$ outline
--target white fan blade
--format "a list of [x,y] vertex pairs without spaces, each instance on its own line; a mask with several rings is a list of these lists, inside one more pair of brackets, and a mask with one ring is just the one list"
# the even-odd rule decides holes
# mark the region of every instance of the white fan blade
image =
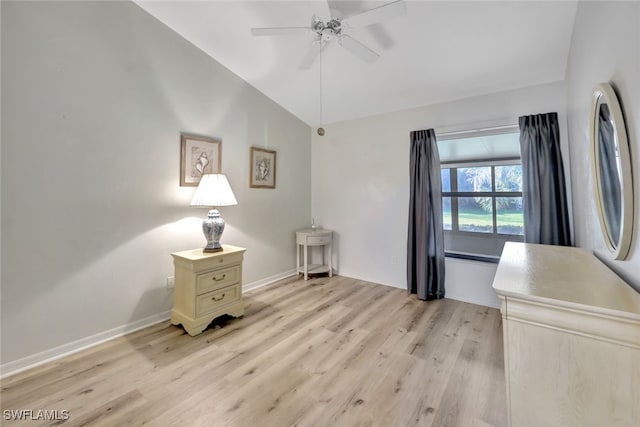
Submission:
[[292,35],[305,34],[312,29],[308,27],[272,27],[270,28],[251,28],[252,35],[257,36],[281,36]]
[[[337,18],[341,19],[344,15],[343,11],[341,11],[341,7],[345,5],[344,1],[342,3],[338,0],[327,0],[327,3],[329,7],[330,17],[333,18]],[[346,2],[347,6],[351,4],[352,3],[347,3]]]
[[341,21],[353,27],[360,26],[365,26],[402,15],[406,13],[406,4],[404,0],[397,0],[383,5],[345,18]]
[[312,44],[307,52],[303,58],[299,66],[300,69],[309,69],[316,59],[320,53],[321,49],[323,50],[326,46],[326,44],[320,40],[315,40]]
[[340,45],[361,59],[367,62],[372,62],[376,60],[380,55],[374,51],[355,39],[347,35],[343,35],[339,37],[338,42]]

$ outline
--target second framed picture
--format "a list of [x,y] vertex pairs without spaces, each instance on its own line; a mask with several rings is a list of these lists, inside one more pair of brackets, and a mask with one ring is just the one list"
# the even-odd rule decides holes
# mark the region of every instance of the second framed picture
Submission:
[[251,147],[250,152],[250,188],[267,188],[274,189],[276,184],[276,151],[255,147]]

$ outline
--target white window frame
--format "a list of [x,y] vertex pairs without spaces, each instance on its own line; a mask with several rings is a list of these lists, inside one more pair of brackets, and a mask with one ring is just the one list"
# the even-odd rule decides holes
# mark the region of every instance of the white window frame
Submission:
[[[520,156],[497,159],[477,159],[461,161],[441,162],[441,169],[454,169],[466,167],[492,167],[492,192],[463,192],[455,191],[443,192],[442,197],[451,197],[451,210],[452,230],[444,230],[445,236],[445,242],[457,236],[461,238],[485,239],[492,242],[492,246],[498,244],[503,244],[507,241],[524,241],[524,235],[497,233],[497,220],[496,197],[523,197],[522,192],[495,192],[495,166],[521,164]],[[455,197],[490,197],[492,201],[493,228],[491,233],[482,232],[461,231],[454,228],[458,223],[457,212],[454,208],[454,201]],[[490,128],[467,130],[435,134],[438,141],[496,135],[519,132],[518,125],[506,125]],[[497,262],[498,256],[453,250],[445,248],[445,252],[448,257],[453,257],[492,262]],[[457,181],[457,177],[450,180],[452,187]],[[453,178],[453,172],[450,177]]]

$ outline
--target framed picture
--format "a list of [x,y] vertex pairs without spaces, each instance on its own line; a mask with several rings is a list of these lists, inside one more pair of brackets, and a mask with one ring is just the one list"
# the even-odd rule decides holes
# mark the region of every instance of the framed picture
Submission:
[[269,188],[274,189],[276,184],[276,151],[255,147],[251,147],[250,152],[250,188]]
[[221,172],[221,140],[205,137],[182,134],[181,139],[180,186],[197,186],[201,178],[204,174],[215,174]]

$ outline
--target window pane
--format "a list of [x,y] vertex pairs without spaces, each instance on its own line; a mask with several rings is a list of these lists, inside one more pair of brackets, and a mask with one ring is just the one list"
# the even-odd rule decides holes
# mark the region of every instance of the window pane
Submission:
[[445,169],[441,169],[441,173],[442,191],[445,192],[449,192],[451,191],[450,178],[450,170],[451,169],[447,168]]
[[491,167],[473,167],[469,168],[458,168],[457,172],[458,192],[475,192],[490,191],[492,190],[491,183]]
[[522,197],[496,197],[497,229],[498,234],[524,235],[524,227]]
[[446,230],[451,230],[452,228],[451,213],[451,197],[443,197],[442,201],[443,203],[443,228]]
[[459,206],[458,219],[460,231],[488,233],[493,233],[492,197],[460,197],[458,200]]
[[506,166],[495,166],[496,192],[522,192],[522,169],[521,165],[508,165]]

